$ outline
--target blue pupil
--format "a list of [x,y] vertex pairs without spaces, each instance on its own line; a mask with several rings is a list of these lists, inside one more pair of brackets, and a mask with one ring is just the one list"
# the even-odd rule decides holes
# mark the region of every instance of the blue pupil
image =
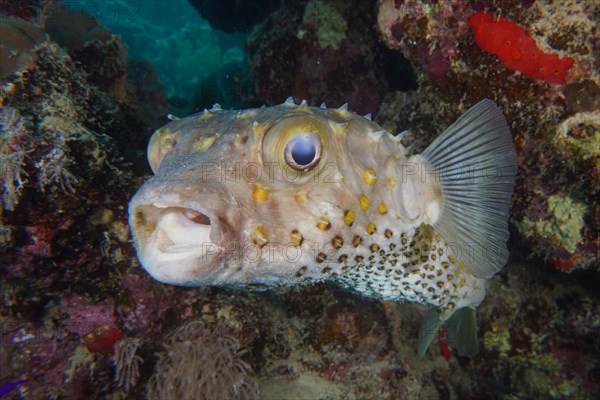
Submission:
[[291,151],[291,155],[293,159],[298,165],[303,166],[309,165],[315,158],[317,149],[314,142],[306,135],[302,135],[294,138],[290,144],[292,146]]

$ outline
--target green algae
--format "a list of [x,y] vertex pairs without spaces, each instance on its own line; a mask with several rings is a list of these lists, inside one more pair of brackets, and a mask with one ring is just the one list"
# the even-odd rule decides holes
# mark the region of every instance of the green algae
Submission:
[[580,230],[586,225],[583,217],[588,209],[585,204],[575,201],[568,195],[559,195],[551,195],[547,200],[548,206],[547,210],[550,215],[548,219],[532,221],[527,218],[524,219],[519,228],[525,237],[529,238],[535,234],[547,239],[552,242],[561,245],[568,253],[574,253],[578,244],[584,241]]
[[338,50],[342,41],[346,38],[347,23],[336,7],[319,0],[312,0],[306,5],[303,21],[304,26],[311,29],[316,34],[319,46],[322,48],[329,48]]
[[510,333],[507,329],[503,328],[499,328],[495,325],[492,325],[491,329],[485,332],[483,336],[483,341],[485,348],[491,350],[499,352],[502,356],[506,356],[511,349]]

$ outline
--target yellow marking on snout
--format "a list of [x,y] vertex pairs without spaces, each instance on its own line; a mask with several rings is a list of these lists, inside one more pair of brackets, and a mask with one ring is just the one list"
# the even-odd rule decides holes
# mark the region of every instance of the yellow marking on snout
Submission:
[[253,194],[253,199],[255,203],[260,204],[265,203],[268,197],[268,187],[265,186],[259,183],[256,183],[255,186]]
[[295,200],[298,205],[302,205],[305,204],[308,199],[308,196],[307,192],[303,191],[299,191],[295,196]]

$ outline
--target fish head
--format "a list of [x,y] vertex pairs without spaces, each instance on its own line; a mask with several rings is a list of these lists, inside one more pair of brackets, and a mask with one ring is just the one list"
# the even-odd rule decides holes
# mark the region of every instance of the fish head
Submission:
[[417,220],[419,216],[406,208],[400,190],[399,162],[407,160],[398,141],[369,119],[341,109],[327,109],[287,103],[278,106],[242,111],[209,111],[172,122],[154,133],[148,147],[148,158],[155,175],[141,187],[130,203],[130,224],[141,264],[157,280],[167,283],[185,285],[250,286],[267,287],[298,283],[299,278],[309,281],[323,279],[323,271],[335,272],[335,264],[355,255],[359,243],[378,229],[382,236],[387,227]]

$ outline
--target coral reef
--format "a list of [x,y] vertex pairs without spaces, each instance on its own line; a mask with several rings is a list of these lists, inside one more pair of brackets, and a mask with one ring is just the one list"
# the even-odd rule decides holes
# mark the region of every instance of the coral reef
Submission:
[[148,395],[150,399],[188,398],[193,399],[205,398],[236,399],[258,399],[258,387],[251,375],[251,368],[241,357],[243,353],[236,339],[218,328],[215,332],[207,331],[202,321],[193,320],[175,330],[165,345],[165,352],[159,355],[155,373],[148,382]]
[[[383,101],[377,120],[396,131],[410,129],[404,143],[415,143],[415,150],[420,151],[431,137],[477,100],[485,97],[495,99],[503,109],[511,127],[518,154],[519,170],[512,219],[527,246],[552,264],[564,270],[597,266],[599,218],[594,210],[599,186],[595,133],[598,129],[599,70],[597,28],[593,16],[599,12],[593,1],[571,1],[559,4],[547,1],[523,2],[517,1],[460,2],[401,1],[381,0],[379,4],[378,27],[385,42],[390,48],[399,50],[412,64],[419,76],[419,89],[412,93],[389,94]],[[507,61],[481,49],[478,38],[468,28],[469,18],[479,19],[485,16],[504,17],[493,25],[498,37],[519,33],[521,45],[537,51],[538,59],[549,61],[548,68],[572,60],[574,65],[565,76],[560,70],[560,78],[543,78],[550,82],[568,82],[566,86],[532,79],[524,75],[507,68]],[[576,222],[565,225],[570,212],[549,203],[556,198],[570,198]],[[510,61],[508,67],[522,69]]]
[[[326,284],[253,292],[205,288],[184,288],[162,285],[141,271],[130,242],[125,209],[131,195],[150,172],[144,153],[150,133],[165,121],[166,92],[156,77],[168,77],[172,98],[196,93],[189,87],[204,81],[203,91],[215,90],[233,104],[254,104],[239,45],[225,55],[211,46],[221,39],[204,24],[170,32],[135,18],[123,40],[150,43],[155,35],[166,37],[146,47],[165,65],[157,74],[147,61],[129,59],[123,41],[110,33],[122,20],[105,27],[81,12],[71,26],[55,19],[66,12],[59,1],[0,1],[2,46],[0,53],[1,84],[0,105],[0,395],[7,399],[52,398],[87,399],[164,397],[168,391],[218,393],[218,398],[413,399],[497,398],[591,399],[600,397],[600,275],[598,271],[598,214],[600,123],[598,8],[592,1],[423,1],[417,0],[344,3],[338,0],[287,1],[255,31],[247,46],[257,90],[267,103],[280,102],[289,95],[336,104],[347,102],[357,111],[378,113],[374,117],[392,132],[410,129],[401,141],[418,151],[469,106],[486,96],[498,102],[509,120],[519,155],[519,178],[512,215],[511,263],[489,282],[487,297],[478,310],[481,353],[469,358],[459,356],[438,336],[422,361],[415,353],[424,310],[416,306],[364,299]],[[508,68],[497,56],[480,48],[467,24],[470,16],[482,12],[503,17],[522,27],[544,53],[555,53],[575,60],[573,80],[564,85],[533,79]],[[189,78],[197,69],[198,56],[207,63],[192,82]],[[127,18],[136,10],[124,8]]]
[[[373,6],[370,2],[350,3],[339,1],[312,0],[307,3],[285,1],[280,9],[270,16],[250,37],[247,47],[257,95],[269,104],[280,103],[290,96],[304,99],[313,104],[324,102],[331,105],[349,104],[352,109],[363,114],[376,112],[384,92],[393,86],[411,85],[414,80],[409,73],[400,83],[395,75],[400,73],[406,62],[401,56],[392,56],[379,42],[376,32],[373,28]],[[386,61],[392,66],[387,70],[384,66]]]
[[139,366],[144,360],[136,354],[140,344],[140,340],[135,338],[126,338],[118,342],[113,360],[116,369],[115,380],[117,386],[123,388],[127,392],[135,386],[139,378]]

